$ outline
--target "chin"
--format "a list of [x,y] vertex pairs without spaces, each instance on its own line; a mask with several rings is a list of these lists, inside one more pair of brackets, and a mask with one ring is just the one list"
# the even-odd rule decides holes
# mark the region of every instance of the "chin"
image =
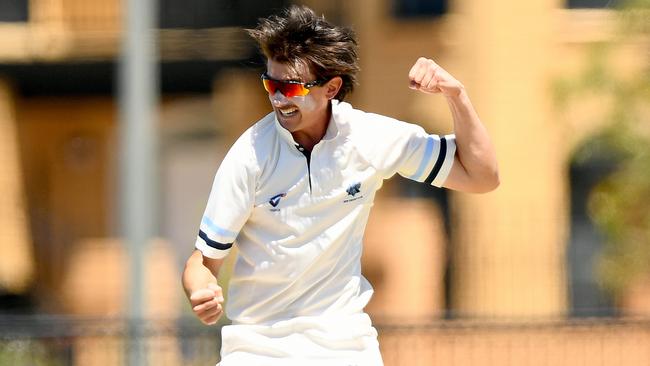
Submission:
[[289,118],[284,117],[278,112],[276,112],[276,117],[281,126],[290,132],[294,132],[299,129],[300,121],[300,116],[296,116]]

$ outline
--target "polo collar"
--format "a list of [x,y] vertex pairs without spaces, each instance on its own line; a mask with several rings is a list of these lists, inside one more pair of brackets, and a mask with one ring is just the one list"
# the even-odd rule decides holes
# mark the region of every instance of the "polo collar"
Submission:
[[298,145],[293,138],[293,137],[290,132],[283,127],[282,126],[279,122],[274,112],[271,113],[274,113],[274,123],[277,131],[283,140],[292,145],[296,146]]

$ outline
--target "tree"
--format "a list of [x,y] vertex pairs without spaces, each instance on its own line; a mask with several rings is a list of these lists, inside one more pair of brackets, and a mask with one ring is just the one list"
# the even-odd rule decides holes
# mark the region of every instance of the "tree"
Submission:
[[[606,121],[607,128],[584,145],[574,156],[578,160],[604,156],[613,157],[618,163],[617,169],[596,186],[590,194],[588,205],[590,216],[607,241],[598,268],[598,274],[602,285],[616,296],[620,295],[630,283],[642,276],[650,276],[650,0],[633,0],[620,3],[617,13],[619,20],[618,32],[612,41],[594,44],[591,50],[590,64],[577,79],[559,82],[556,89],[557,101],[565,108],[572,98],[595,93],[609,97],[612,102],[606,113],[601,115]],[[643,64],[633,77],[610,71],[610,56],[623,45],[631,44],[638,47]]]

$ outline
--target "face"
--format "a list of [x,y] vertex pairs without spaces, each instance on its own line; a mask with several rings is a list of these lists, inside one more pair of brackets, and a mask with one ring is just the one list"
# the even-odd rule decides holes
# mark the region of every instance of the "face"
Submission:
[[[311,135],[323,134],[329,120],[329,100],[333,98],[338,91],[338,87],[330,85],[332,81],[337,82],[333,79],[325,84],[311,87],[308,94],[304,96],[295,96],[287,98],[278,90],[273,94],[269,94],[269,99],[280,124],[291,133],[305,133]],[[285,64],[268,59],[266,75],[272,79],[286,81],[298,81],[306,83],[315,81],[316,77],[304,64],[295,69]]]

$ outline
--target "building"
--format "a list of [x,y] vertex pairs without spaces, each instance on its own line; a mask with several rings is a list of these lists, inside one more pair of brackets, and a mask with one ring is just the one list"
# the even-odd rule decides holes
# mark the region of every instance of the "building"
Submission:
[[[416,94],[407,88],[406,75],[418,56],[432,57],[463,82],[496,143],[503,182],[496,192],[479,196],[429,191],[401,182],[388,182],[378,200],[368,229],[364,269],[378,291],[368,310],[385,321],[452,318],[529,322],[544,320],[563,321],[567,316],[585,314],[595,307],[612,305],[588,274],[592,264],[571,244],[577,229],[569,207],[575,195],[570,174],[571,156],[584,141],[604,128],[595,117],[606,107],[597,99],[584,99],[560,110],[554,98],[554,80],[576,74],[588,64],[590,46],[614,39],[615,15],[598,1],[478,2],[474,1],[360,0],[347,2],[302,1],[338,23],[351,24],[359,35],[362,74],[352,101],[359,108],[418,123],[430,131],[448,132],[453,126],[443,99]],[[34,310],[85,315],[118,314],[124,310],[120,301],[83,305],[70,294],[71,278],[96,278],[97,272],[115,271],[112,280],[121,272],[117,222],[117,106],[115,84],[122,12],[118,1],[44,0],[10,0],[0,15],[0,142],[4,152],[0,172],[0,195],[8,199],[0,202],[1,250],[0,265],[0,283],[7,293],[26,294]],[[268,111],[266,97],[259,87],[260,61],[240,27],[252,26],[257,18],[287,3],[283,1],[192,1],[162,0],[160,6],[161,103],[160,110],[160,213],[157,219],[170,266],[164,278],[173,281],[179,263],[188,252],[220,157],[240,132]],[[624,43],[611,62],[618,72],[633,75],[648,65],[640,50],[646,41]],[[92,293],[95,282],[74,282],[76,287],[107,299],[120,299],[124,286],[113,282],[112,292]],[[177,316],[181,292],[159,295],[174,299],[157,315]],[[385,256],[382,247],[397,242],[406,248],[398,258]],[[557,336],[572,344],[581,340],[572,330]],[[490,333],[504,343],[522,333]],[[594,329],[596,342],[609,331],[607,327]],[[403,232],[397,234],[385,228],[396,221]],[[90,257],[103,265],[116,264],[108,267],[85,266]],[[593,259],[598,246],[586,246],[587,257]],[[450,343],[472,342],[470,335]],[[638,331],[621,331],[621,340]],[[641,301],[632,311],[648,309]],[[647,350],[638,359],[648,361]]]

